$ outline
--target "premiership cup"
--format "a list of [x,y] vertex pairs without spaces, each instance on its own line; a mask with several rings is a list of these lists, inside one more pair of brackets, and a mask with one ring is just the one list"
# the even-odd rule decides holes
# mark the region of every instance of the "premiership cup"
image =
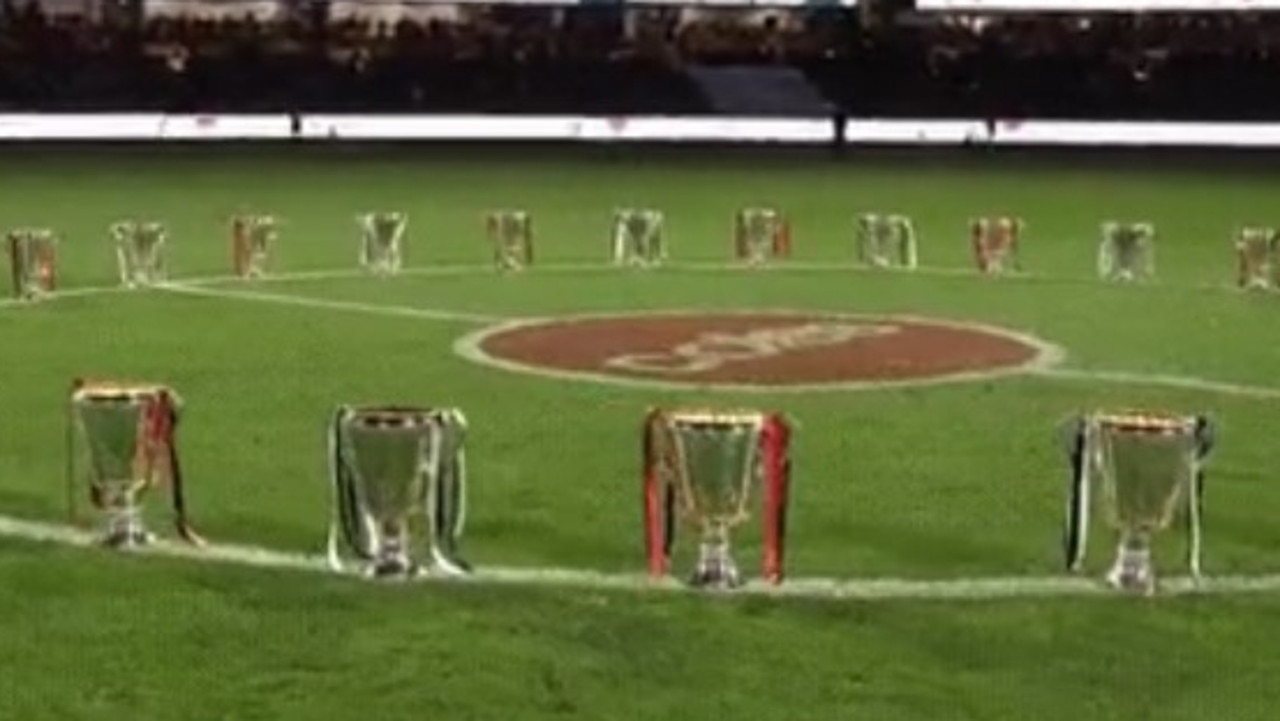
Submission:
[[408,222],[407,214],[400,212],[372,212],[356,215],[356,221],[360,231],[360,246],[359,261],[362,267],[377,275],[393,275],[401,271],[404,239]]
[[1280,289],[1280,232],[1273,228],[1265,227],[1245,227],[1238,231],[1235,243],[1237,259],[1237,285],[1242,288],[1252,290],[1273,290]]
[[736,528],[750,519],[756,487],[764,484],[764,547],[762,555],[762,574],[769,583],[781,583],[789,469],[788,453],[790,427],[780,415],[750,411],[654,410],[646,417],[644,446],[646,531],[650,574],[656,577],[667,574],[678,525],[681,521],[699,533],[698,559],[690,576],[691,586],[715,589],[732,589],[744,583],[731,551],[731,535]]
[[41,228],[20,228],[8,232],[5,236],[10,265],[11,289],[14,296],[23,300],[33,300],[53,292],[57,283],[57,256],[58,238],[52,230]]
[[1067,539],[1068,567],[1075,572],[1083,565],[1092,485],[1098,485],[1106,522],[1118,536],[1117,554],[1106,579],[1114,588],[1151,595],[1157,589],[1152,548],[1154,537],[1171,526],[1180,513],[1184,514],[1188,539],[1187,563],[1192,577],[1200,576],[1201,520],[1201,493],[1204,480],[1203,461],[1214,443],[1211,423],[1204,417],[1145,412],[1121,413],[1096,413],[1075,421],[1070,442],[1072,485],[1068,510]]
[[145,545],[155,540],[143,520],[143,499],[151,488],[167,482],[171,488],[178,535],[191,543],[203,543],[187,522],[181,469],[176,446],[176,429],[181,399],[167,386],[147,384],[92,383],[78,380],[74,383],[70,400],[68,438],[68,492],[72,516],[76,516],[77,485],[82,477],[87,480],[91,503],[103,516],[102,544],[114,548],[130,548]]
[[142,221],[126,220],[111,224],[109,231],[115,245],[118,271],[122,285],[131,288],[165,282],[167,278],[166,248],[168,235],[164,225],[155,221]]
[[1155,227],[1149,223],[1124,223],[1108,221],[1102,224],[1102,241],[1099,247],[1097,265],[1099,277],[1104,280],[1127,282],[1154,277]]
[[614,264],[641,267],[650,267],[658,265],[664,260],[665,254],[663,235],[663,213],[657,209],[625,208],[614,211],[611,241],[611,254]]
[[530,266],[534,260],[534,238],[532,218],[528,211],[508,209],[491,211],[485,216],[485,227],[492,249],[495,266],[499,271],[518,271]]
[[236,275],[243,278],[260,278],[267,274],[270,263],[272,250],[277,241],[279,222],[274,216],[266,215],[242,214],[233,217],[231,223],[232,249],[232,268]]
[[381,578],[411,578],[427,572],[445,575],[465,574],[470,568],[457,555],[457,543],[463,528],[465,509],[465,458],[462,440],[466,422],[460,411],[392,407],[341,407],[333,418],[330,435],[331,472],[334,495],[334,515],[329,534],[329,558],[332,569],[345,569],[340,546],[345,545],[363,564],[364,574]]

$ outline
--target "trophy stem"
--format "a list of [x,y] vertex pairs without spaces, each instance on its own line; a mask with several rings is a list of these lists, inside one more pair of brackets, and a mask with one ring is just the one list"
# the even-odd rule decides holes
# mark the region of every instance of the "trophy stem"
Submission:
[[142,518],[141,507],[136,503],[132,492],[124,492],[105,510],[106,526],[102,544],[111,548],[131,548],[147,545],[152,537],[146,531]]
[[1107,577],[1110,584],[1121,590],[1149,595],[1155,592],[1155,575],[1152,564],[1152,555],[1150,545],[1150,535],[1144,531],[1130,530],[1123,533],[1118,548],[1115,562]]
[[728,526],[722,522],[708,522],[700,547],[698,562],[691,583],[697,587],[715,589],[731,589],[741,585],[741,579],[737,567],[730,554]]
[[378,544],[369,573],[376,578],[403,579],[416,576],[418,568],[409,557],[406,546],[406,535],[398,524],[387,524],[383,529],[383,533],[379,539]]

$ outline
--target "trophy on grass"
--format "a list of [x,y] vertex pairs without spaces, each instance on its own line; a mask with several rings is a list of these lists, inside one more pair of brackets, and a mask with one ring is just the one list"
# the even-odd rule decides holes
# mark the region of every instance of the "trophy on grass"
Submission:
[[790,223],[781,210],[769,207],[749,207],[739,210],[734,217],[734,248],[735,258],[750,265],[760,265],[771,259],[784,258],[790,256],[791,236]]
[[1102,224],[1102,239],[1098,250],[1097,269],[1099,277],[1104,280],[1126,282],[1154,278],[1156,228],[1150,223],[1125,223],[1109,221]]
[[1100,494],[1106,521],[1118,534],[1117,555],[1107,576],[1107,583],[1120,590],[1152,595],[1157,587],[1152,552],[1153,539],[1182,515],[1188,536],[1187,561],[1192,578],[1200,576],[1201,528],[1201,498],[1204,480],[1203,462],[1214,444],[1213,426],[1206,417],[1149,412],[1095,413],[1074,420],[1068,428],[1068,449],[1071,467],[1071,484],[1067,512],[1065,541],[1068,570],[1078,572],[1084,564],[1094,485]]
[[780,414],[743,410],[652,410],[646,417],[643,430],[644,512],[649,574],[656,578],[668,574],[680,520],[699,533],[698,557],[688,582],[695,587],[726,591],[744,583],[730,549],[731,532],[750,518],[757,486],[763,486],[763,544],[761,564],[764,581],[780,584],[783,577],[785,531],[790,472],[789,449],[791,427]]
[[386,276],[398,273],[402,266],[402,251],[408,220],[407,214],[400,212],[371,212],[358,215],[357,222],[360,232],[360,246],[359,261],[361,266],[376,275]]
[[918,262],[916,235],[913,222],[908,216],[897,214],[865,213],[855,217],[855,235],[857,261],[867,267],[897,267],[907,269],[915,268]]
[[80,483],[87,482],[90,501],[105,519],[101,541],[104,546],[123,549],[146,545],[156,538],[146,527],[143,515],[143,500],[149,489],[166,484],[170,486],[176,529],[180,537],[197,546],[204,542],[192,529],[186,511],[182,471],[176,441],[176,433],[181,400],[174,390],[164,385],[75,380],[69,398],[67,481],[70,510],[73,520],[78,516],[77,501]]
[[115,245],[119,276],[122,284],[130,289],[164,282],[167,277],[166,249],[168,233],[163,224],[153,221],[124,220],[110,225],[110,234]]
[[485,220],[486,233],[492,247],[495,266],[501,271],[516,271],[530,266],[534,260],[532,219],[528,212],[521,210],[497,210],[487,214]]
[[976,266],[980,273],[991,275],[998,275],[1008,270],[1021,271],[1020,255],[1022,238],[1025,225],[1023,219],[1012,217],[986,217],[970,220],[970,238],[971,248]]
[[1253,226],[1242,228],[1238,231],[1235,243],[1237,262],[1237,283],[1240,288],[1248,290],[1273,290],[1280,289],[1280,232],[1274,228]]
[[624,208],[614,212],[611,241],[611,252],[613,263],[621,266],[652,267],[660,264],[667,257],[664,239],[664,217],[661,211],[653,209]]
[[263,277],[268,273],[272,250],[277,241],[279,221],[273,216],[265,215],[242,214],[232,218],[231,225],[232,247],[232,264],[235,275],[246,279]]
[[57,284],[57,256],[58,238],[52,230],[39,228],[19,228],[6,233],[6,247],[10,262],[12,292],[14,297],[23,300],[35,300],[54,291]]
[[465,518],[466,469],[464,444],[465,418],[457,409],[341,406],[332,417],[329,439],[333,509],[328,541],[329,566],[340,572],[349,566],[342,547],[355,558],[365,576],[406,580],[423,574],[453,576],[469,573],[469,565],[457,555]]

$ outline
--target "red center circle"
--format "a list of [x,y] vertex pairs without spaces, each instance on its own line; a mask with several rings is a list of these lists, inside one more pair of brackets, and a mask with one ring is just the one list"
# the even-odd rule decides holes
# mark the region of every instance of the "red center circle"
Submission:
[[1017,369],[1042,359],[1048,347],[1034,338],[984,326],[927,319],[788,312],[784,313],[720,313],[569,318],[526,322],[487,331],[473,340],[474,356],[514,370],[695,385],[789,386],[915,381]]

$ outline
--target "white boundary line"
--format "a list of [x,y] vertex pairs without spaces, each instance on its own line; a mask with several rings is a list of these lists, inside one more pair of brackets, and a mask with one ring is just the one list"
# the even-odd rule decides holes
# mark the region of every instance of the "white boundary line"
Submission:
[[[330,269],[316,269],[283,273],[268,274],[252,279],[247,279],[234,275],[221,275],[171,279],[171,284],[200,287],[227,284],[250,288],[258,284],[266,284],[335,279],[368,279],[372,282],[394,282],[397,278],[486,276],[499,277],[517,277],[527,275],[617,273],[629,270],[605,263],[549,263],[515,273],[501,273],[491,264],[445,264],[402,268],[396,274],[389,276],[376,276],[362,268]],[[701,270],[735,270],[730,266],[722,264],[718,266],[709,265]],[[815,265],[808,270],[818,270],[820,266]]]
[[[845,313],[816,309],[730,309],[706,308],[705,309],[641,310],[627,312],[574,314],[554,317],[510,320],[461,337],[453,345],[454,353],[474,363],[514,373],[552,379],[586,382],[640,389],[691,390],[738,393],[786,394],[831,391],[879,390],[987,381],[1031,373],[1060,363],[1066,356],[1062,348],[1031,335],[981,323],[906,315]],[[542,326],[567,325],[587,321],[661,317],[686,317],[695,315],[795,316],[816,320],[822,319],[933,325],[937,327],[981,333],[1023,344],[1035,352],[1034,357],[1023,363],[981,370],[964,371],[897,380],[871,380],[783,385],[705,383],[668,381],[586,371],[578,371],[533,365],[489,355],[482,347],[486,340],[500,334]]]
[[[672,579],[652,579],[639,573],[615,573],[565,568],[489,566],[464,577],[424,577],[423,583],[466,585],[511,585],[644,592],[684,593],[730,597],[754,596],[840,600],[982,600],[1122,596],[1098,580],[1079,576],[963,577],[950,579],[844,578],[798,577],[774,586],[755,581],[729,593],[700,592]],[[217,544],[195,547],[162,538],[147,548],[116,553],[146,557],[166,557],[209,563],[223,563],[260,568],[331,574],[323,556],[292,553],[252,546]],[[1161,580],[1160,596],[1280,592],[1280,575],[1206,577],[1197,579],[1174,575]],[[0,515],[0,536],[84,548],[98,548],[96,536],[82,529]]]
[[357,278],[369,275],[365,270],[354,268],[324,269],[302,270],[285,273],[269,273],[250,279],[232,274],[190,277],[191,278],[170,278],[169,283],[187,286],[203,286],[232,283],[248,287],[261,284],[336,279]]
[[440,321],[447,321],[471,323],[499,323],[507,320],[499,317],[482,314],[379,304],[371,304],[352,301],[328,300],[317,298],[270,293],[252,290],[222,290],[177,283],[167,283],[156,287],[162,290],[180,294],[224,299],[243,300],[326,310]]
[[33,306],[44,304],[63,298],[82,297],[123,292],[129,290],[121,286],[86,286],[56,291],[49,295],[39,299],[31,301],[15,298],[6,298],[0,299],[0,309]]
[[221,275],[171,279],[171,284],[202,287],[223,284],[234,284],[239,287],[250,288],[260,284],[272,284],[337,279],[367,279],[373,282],[393,282],[398,277],[445,277],[496,274],[492,266],[469,264],[440,265],[403,268],[394,276],[377,276],[362,268],[315,269],[282,273],[270,273],[249,280],[235,275]]
[[[785,261],[756,266],[731,261],[689,260],[643,269],[620,267],[609,262],[560,262],[535,265],[515,275],[588,274],[670,274],[689,273],[733,274],[844,273],[866,275],[913,276],[971,279],[995,283],[1030,283],[1068,285],[1091,285],[1116,288],[1140,288],[1241,294],[1240,289],[1230,283],[1172,284],[1157,280],[1144,281],[1141,285],[1108,283],[1091,276],[1053,276],[1027,272],[1007,272],[998,276],[988,276],[972,268],[955,266],[918,266],[914,269],[870,267],[847,261]],[[223,284],[283,283],[299,281],[370,277],[369,272],[358,268],[318,269],[270,274],[248,281],[238,276],[224,275],[173,279],[176,283],[201,286]],[[399,277],[450,277],[474,275],[504,276],[490,264],[459,263],[401,268]]]
[[1119,371],[1093,370],[1053,367],[1047,367],[1030,371],[1030,375],[1053,379],[1111,383],[1115,384],[1159,386],[1195,391],[1265,400],[1280,400],[1280,387],[1239,384],[1208,379],[1160,374],[1148,374]]

